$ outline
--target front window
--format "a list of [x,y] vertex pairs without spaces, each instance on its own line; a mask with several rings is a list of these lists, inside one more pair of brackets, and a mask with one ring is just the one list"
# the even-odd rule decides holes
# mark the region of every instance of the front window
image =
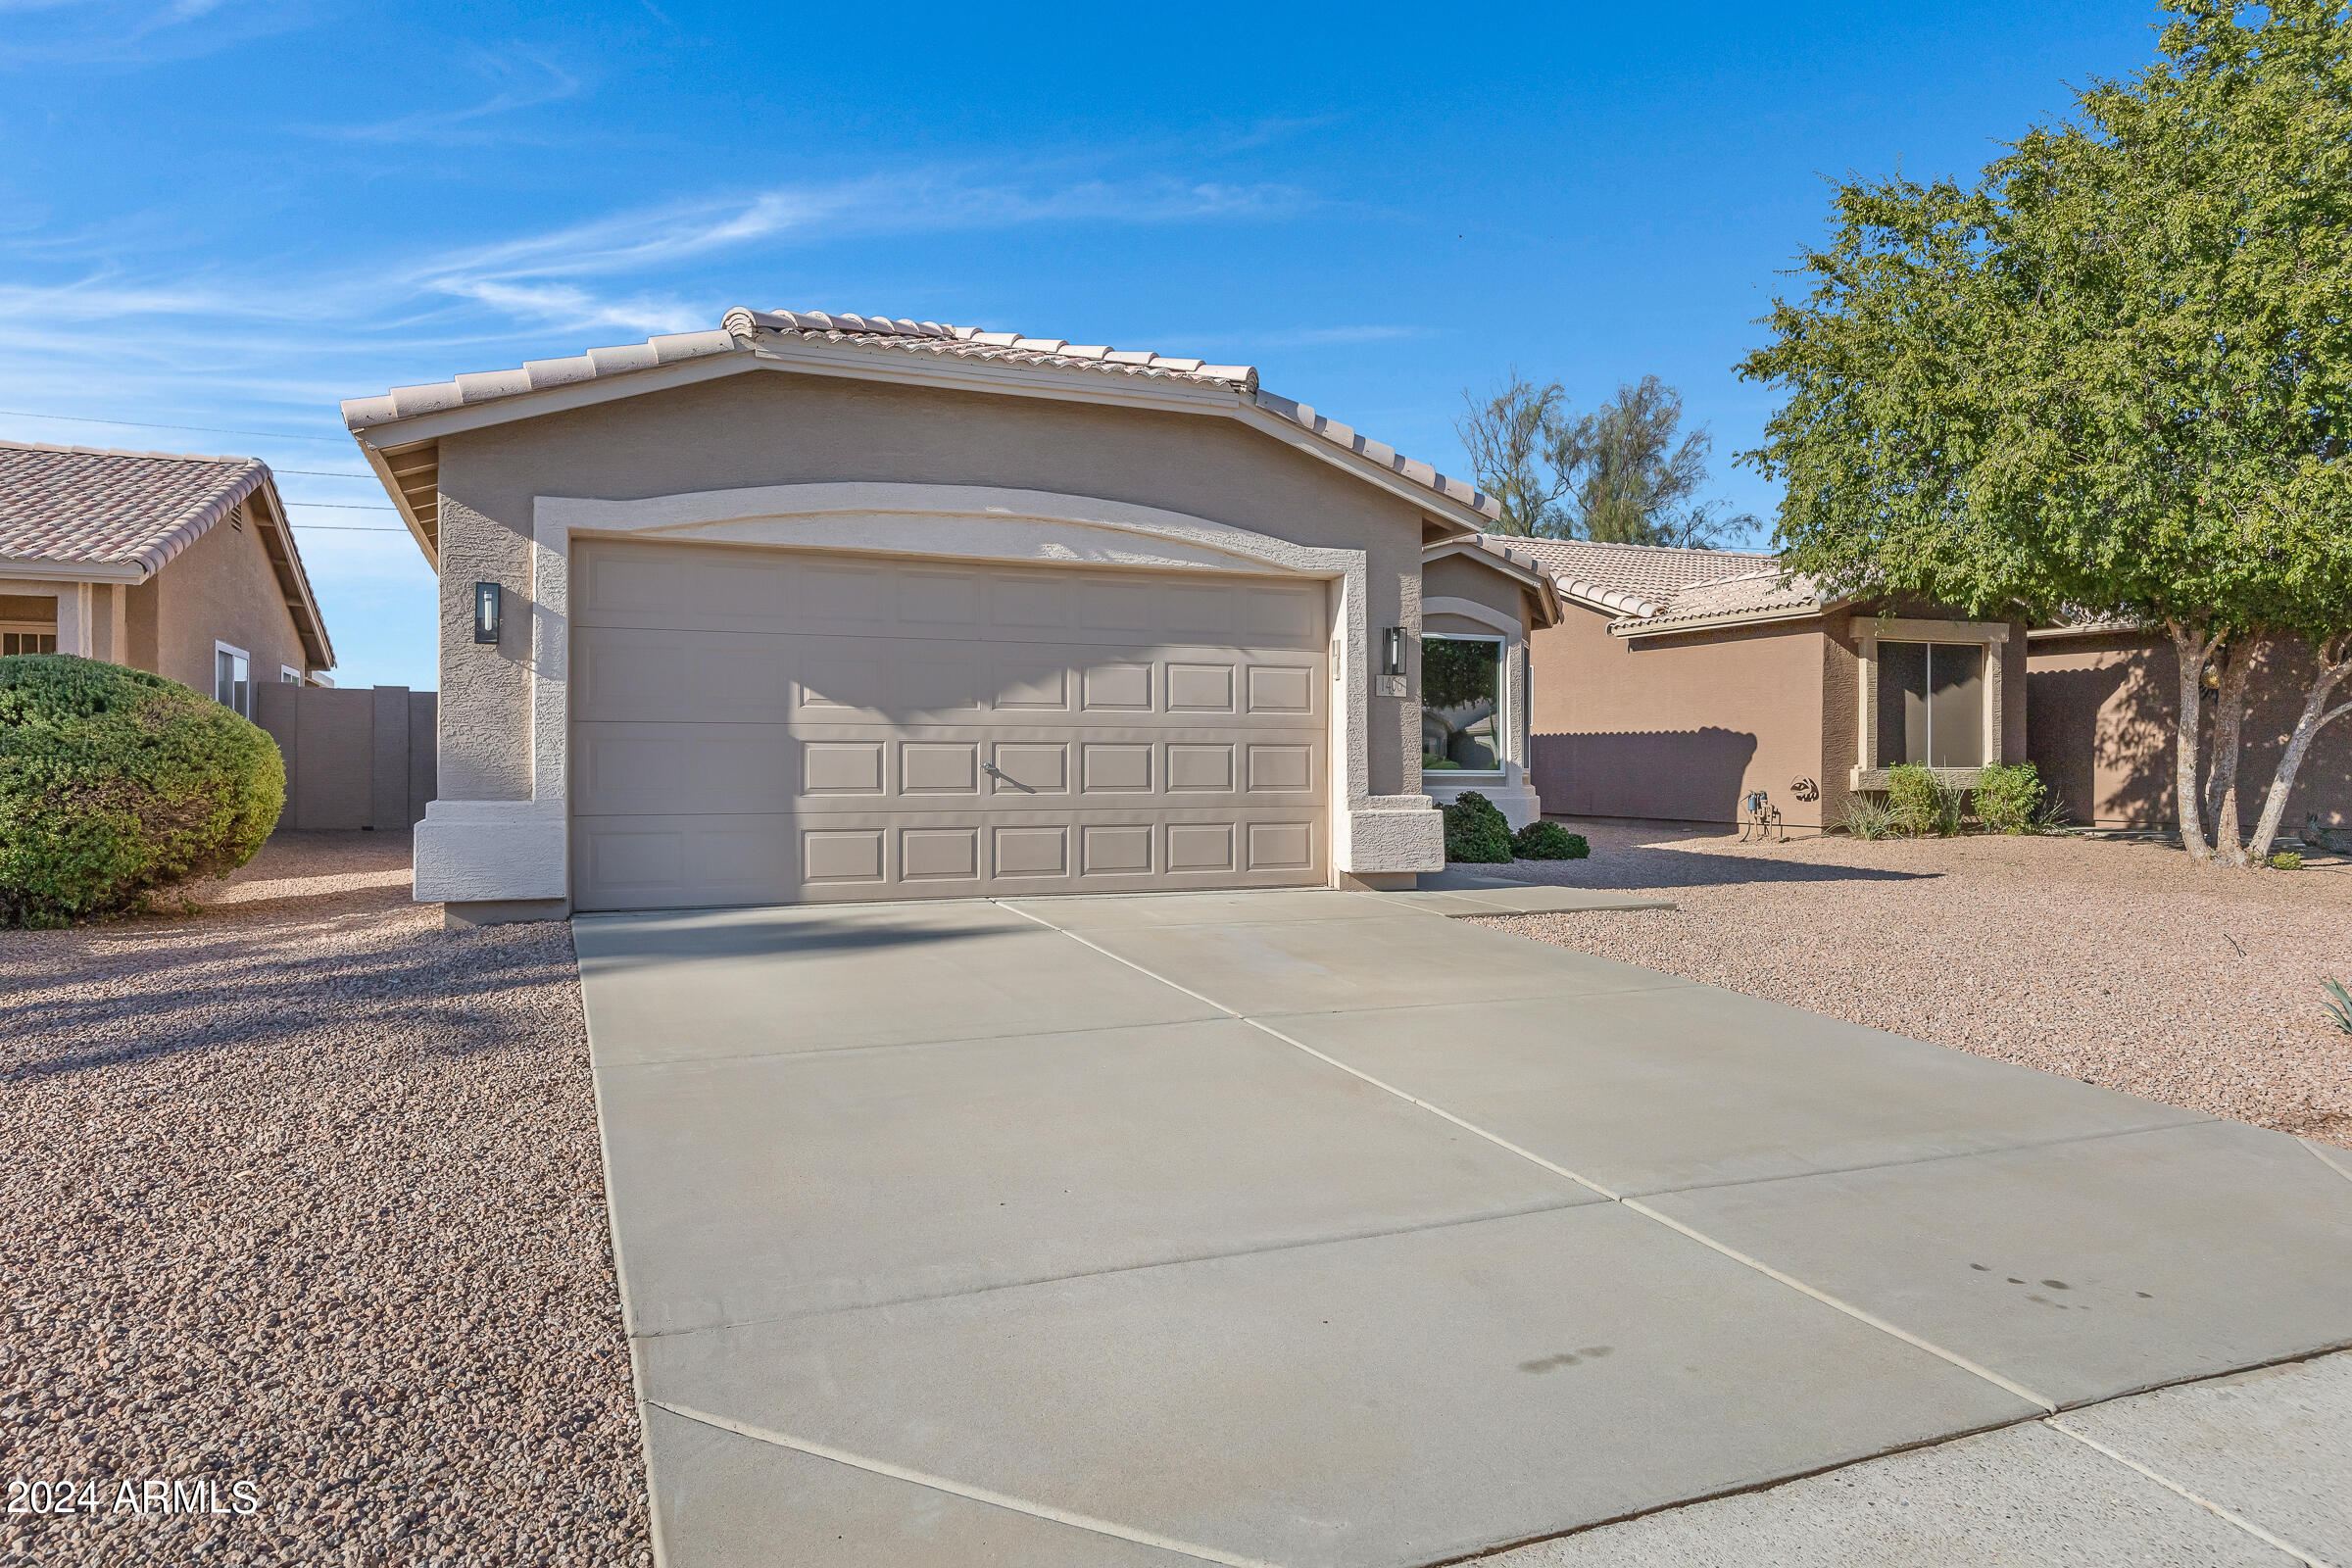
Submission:
[[1984,764],[1984,649],[1978,644],[1883,642],[1878,643],[1877,767],[1885,768],[1908,762],[1939,767],[1972,768]]
[[1426,636],[1422,642],[1423,771],[1499,772],[1501,768],[1501,676],[1504,646],[1499,638]]
[[249,656],[243,651],[221,644],[216,644],[216,695],[219,702],[244,716],[250,717],[252,710],[252,690]]
[[29,627],[0,631],[0,657],[38,654],[54,654],[57,650],[57,636],[55,631]]

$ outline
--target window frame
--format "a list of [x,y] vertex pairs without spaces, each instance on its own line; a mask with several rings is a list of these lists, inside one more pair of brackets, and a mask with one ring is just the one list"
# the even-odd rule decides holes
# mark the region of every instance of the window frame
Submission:
[[0,622],[0,635],[29,636],[48,640],[50,648],[40,648],[36,639],[34,653],[54,653],[57,648],[59,628],[55,621],[7,620]]
[[305,676],[301,670],[293,666],[280,664],[280,684],[289,684],[299,686],[305,683]]
[[252,658],[248,650],[218,639],[214,642],[215,661],[215,701],[220,701],[220,655],[228,654],[245,662],[246,677],[243,683],[246,695],[246,707],[240,710],[232,701],[224,701],[222,705],[250,720],[252,716],[253,698]]
[[[1508,741],[1514,709],[1511,699],[1511,652],[1514,639],[1500,632],[1422,631],[1417,654],[1425,658],[1427,644],[1433,641],[1478,642],[1495,644],[1495,710],[1493,719],[1493,749],[1496,764],[1487,769],[1458,768],[1439,770],[1443,779],[1490,782],[1506,779],[1511,759]],[[1427,711],[1426,696],[1416,679],[1419,711]]]
[[1885,789],[1889,768],[1877,765],[1879,735],[1879,642],[1976,646],[1983,651],[1983,760],[1973,765],[1933,767],[1939,776],[1969,780],[1983,767],[2000,764],[2004,760],[2001,722],[2004,710],[2005,650],[2011,633],[2008,623],[1856,616],[1853,623],[1859,657],[1857,752],[1849,785],[1856,790]]

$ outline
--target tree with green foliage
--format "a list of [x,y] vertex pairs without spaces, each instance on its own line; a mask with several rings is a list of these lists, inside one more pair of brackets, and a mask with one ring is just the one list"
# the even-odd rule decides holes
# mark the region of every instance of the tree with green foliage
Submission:
[[[2176,791],[2183,842],[2199,862],[2261,863],[2314,734],[2352,708],[2333,699],[2352,673],[2352,19],[2338,0],[2281,0],[2258,12],[2228,0],[2180,0],[2160,37],[2159,58],[2131,81],[2099,81],[2081,94],[2074,122],[2033,129],[1975,183],[1852,182],[1836,190],[1832,240],[1801,259],[1812,291],[1768,317],[1774,340],[1739,368],[1788,397],[1749,463],[1788,485],[1775,540],[1789,566],[1854,595],[1914,594],[1990,615],[2100,615],[2166,629],[2180,658]],[[2236,739],[2254,649],[2300,641],[2318,664],[2250,846],[2237,844]],[[2221,681],[2213,785],[2220,854],[2203,832],[2198,742],[2208,669]]]
[[159,675],[70,655],[0,657],[0,924],[53,925],[136,906],[150,889],[202,875],[224,876],[254,857],[276,823],[284,800],[285,774],[277,747],[268,733],[222,705]]
[[1619,387],[1615,396],[1591,415],[1571,416],[1564,389],[1557,381],[1537,387],[1513,368],[1499,389],[1483,401],[1464,391],[1467,412],[1455,424],[1480,487],[1503,507],[1495,531],[1523,536],[1585,539],[1606,542],[1707,547],[1757,522],[1751,515],[1727,516],[1722,503],[1696,499],[1707,482],[1712,436],[1705,426],[1684,432],[1682,394],[1653,375]]

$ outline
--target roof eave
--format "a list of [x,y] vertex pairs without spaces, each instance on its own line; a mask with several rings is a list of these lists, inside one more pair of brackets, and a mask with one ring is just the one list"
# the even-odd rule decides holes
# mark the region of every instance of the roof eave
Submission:
[[1610,635],[1625,640],[1633,640],[1818,618],[1826,615],[1838,607],[1842,601],[1804,606],[1796,606],[1765,611],[1737,612],[1714,616],[1674,619],[1663,624],[1648,620],[1623,625],[1611,624]]
[[1540,630],[1555,625],[1565,616],[1559,589],[1550,574],[1535,566],[1522,565],[1519,561],[1476,540],[1449,539],[1424,548],[1423,559],[1424,567],[1436,560],[1458,556],[1475,560],[1481,564],[1510,578],[1536,594],[1541,610]]
[[95,563],[73,563],[38,557],[0,557],[0,580],[112,583],[140,583],[153,575],[153,570],[142,562]]
[[[355,425],[351,430],[388,490],[398,494],[377,453],[483,428],[758,370],[797,371],[862,380],[1234,417],[1310,456],[1373,484],[1451,526],[1446,538],[1476,533],[1494,520],[1494,515],[1404,471],[1420,466],[1340,425],[1347,439],[1327,432],[1311,407],[1288,405],[1305,416],[1284,414],[1285,400],[1239,386],[1187,380],[1172,375],[1133,376],[1087,367],[1027,366],[795,338],[542,388],[486,398],[478,403]],[[403,516],[437,568],[436,555],[404,506]]]

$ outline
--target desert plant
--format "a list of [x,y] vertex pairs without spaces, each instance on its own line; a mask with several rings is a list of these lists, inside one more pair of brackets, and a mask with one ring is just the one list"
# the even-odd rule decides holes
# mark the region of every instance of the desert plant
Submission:
[[1511,835],[1505,817],[1484,795],[1474,791],[1465,791],[1455,802],[1444,808],[1446,857],[1448,861],[1468,863],[1498,863],[1513,860]]
[[51,925],[135,906],[154,888],[200,875],[223,876],[252,858],[273,827],[284,801],[285,775],[276,745],[265,731],[221,705],[158,675],[70,655],[0,657],[0,924]]
[[1887,804],[1897,820],[1900,831],[1917,836],[1955,836],[1962,830],[1967,791],[1942,779],[1929,767],[1909,762],[1891,768],[1888,774]]
[[2062,836],[2075,832],[2070,810],[2055,793],[2045,793],[2041,804],[2034,813],[2029,832],[2039,835]]
[[1972,796],[1977,816],[1986,830],[2006,834],[2023,834],[2034,830],[2046,792],[2034,763],[2026,762],[2008,765],[1992,764],[1981,769]]
[[1856,794],[1849,797],[1845,805],[1841,825],[1846,832],[1856,838],[1868,841],[1882,840],[1894,836],[1903,829],[1895,811],[1885,803],[1869,795]]
[[2298,852],[2282,851],[2274,854],[2270,857],[2267,863],[2272,869],[2284,871],[2299,870],[2303,867],[2303,858]]
[[1579,859],[1590,858],[1590,843],[1583,835],[1567,831],[1556,823],[1539,819],[1529,823],[1512,835],[1511,846],[1516,858],[1547,860]]
[[2348,1035],[2352,1035],[2352,989],[2348,989],[2341,979],[2329,978],[2322,983],[2329,999],[2323,1004],[2336,1028]]

